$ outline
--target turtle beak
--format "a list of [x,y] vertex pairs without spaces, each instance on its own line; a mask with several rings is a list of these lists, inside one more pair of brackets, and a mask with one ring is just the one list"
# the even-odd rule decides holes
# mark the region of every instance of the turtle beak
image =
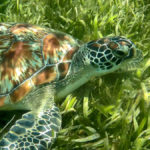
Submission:
[[132,48],[128,55],[125,59],[129,60],[128,61],[128,63],[124,63],[124,66],[119,70],[124,71],[124,70],[127,71],[131,71],[135,70],[139,67],[139,63],[142,61],[143,57],[142,51],[138,49],[134,48]]
[[141,50],[137,49],[134,50],[133,61],[139,62],[143,60],[143,55]]
[[139,62],[143,59],[143,55],[141,50],[137,49],[134,47],[133,46],[130,50],[129,54],[124,58],[127,59],[131,59],[131,61],[138,62]]

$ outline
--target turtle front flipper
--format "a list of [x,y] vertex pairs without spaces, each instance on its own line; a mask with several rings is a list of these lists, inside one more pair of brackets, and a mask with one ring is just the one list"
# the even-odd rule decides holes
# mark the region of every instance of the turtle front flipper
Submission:
[[50,108],[52,109],[47,109],[43,110],[39,113],[38,114],[33,111],[27,113],[23,115],[21,119],[17,121],[16,122],[11,128],[9,132],[4,136],[0,142],[0,150],[21,150],[19,149],[26,150],[48,150],[56,137],[59,130],[60,130],[61,126],[61,117],[59,111],[59,109],[54,105]]

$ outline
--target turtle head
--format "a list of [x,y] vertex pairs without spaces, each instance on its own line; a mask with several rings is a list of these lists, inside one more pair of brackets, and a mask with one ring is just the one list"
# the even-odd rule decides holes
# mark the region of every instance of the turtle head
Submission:
[[101,75],[112,72],[122,67],[124,63],[125,64],[129,64],[127,63],[132,62],[139,61],[142,57],[142,52],[136,48],[134,44],[129,40],[123,37],[111,37],[109,38],[104,38],[97,40],[92,41],[85,44],[84,47],[84,51],[83,49],[84,57],[86,53],[86,57],[84,59],[85,64],[90,64],[95,71],[97,75]]

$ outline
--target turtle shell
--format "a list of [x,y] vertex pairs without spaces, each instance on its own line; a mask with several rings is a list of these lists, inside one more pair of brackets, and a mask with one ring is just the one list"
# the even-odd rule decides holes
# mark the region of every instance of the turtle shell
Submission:
[[42,84],[49,83],[60,80],[65,78],[69,69],[71,62],[72,57],[78,49],[78,42],[71,36],[54,30],[33,25],[25,24],[0,24],[0,107],[1,107],[7,104],[13,104],[21,101],[33,88]]

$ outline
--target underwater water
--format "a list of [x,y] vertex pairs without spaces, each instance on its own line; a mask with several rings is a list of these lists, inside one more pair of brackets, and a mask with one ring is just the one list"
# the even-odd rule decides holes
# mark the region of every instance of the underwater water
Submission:
[[[149,131],[150,127],[149,119],[150,113],[150,70],[150,55],[149,51],[150,43],[149,41],[150,37],[150,14],[149,10],[150,4],[148,0],[133,1],[131,0],[118,1],[112,0],[108,1],[100,0],[50,0],[52,1],[46,0],[41,1],[39,0],[32,1],[22,0],[2,0],[0,3],[0,22],[13,22],[28,23],[43,26],[67,33],[71,35],[83,43],[108,36],[123,36],[133,41],[137,48],[143,52],[143,58],[139,64],[126,70],[116,72],[100,77],[92,78],[89,82],[78,88],[75,92],[71,93],[56,104],[60,109],[62,116],[62,129],[59,134],[57,139],[51,149],[60,150],[86,150],[90,149],[95,150],[111,149],[118,150],[150,149],[149,139],[150,137]],[[11,126],[24,112],[17,111],[13,112],[0,112],[0,138]],[[14,120],[9,123],[10,119]]]

